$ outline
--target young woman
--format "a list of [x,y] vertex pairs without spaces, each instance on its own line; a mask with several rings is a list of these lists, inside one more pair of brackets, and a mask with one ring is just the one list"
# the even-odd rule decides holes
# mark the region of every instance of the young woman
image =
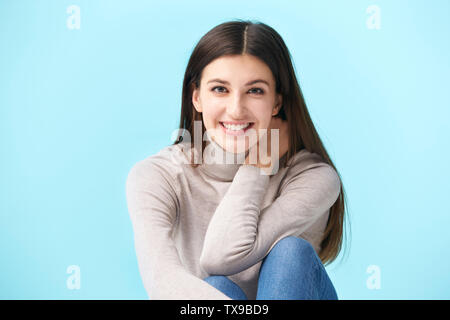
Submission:
[[337,293],[323,266],[337,258],[342,245],[344,213],[344,191],[338,172],[329,157],[315,129],[306,107],[285,43],[277,32],[266,24],[237,20],[218,25],[202,37],[192,53],[184,76],[180,128],[175,142],[157,153],[135,164],[129,173],[127,181],[127,202],[134,231],[136,252],[141,276],[150,299],[337,299]]

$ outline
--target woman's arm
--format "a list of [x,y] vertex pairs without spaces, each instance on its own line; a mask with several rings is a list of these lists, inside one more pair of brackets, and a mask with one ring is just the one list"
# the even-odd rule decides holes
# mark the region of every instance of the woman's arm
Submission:
[[133,227],[134,233],[135,248],[140,272],[144,286],[150,299],[159,299],[206,300],[210,299],[225,300],[231,300],[230,298],[203,280],[198,278],[186,270],[181,263],[175,246],[171,236],[172,228],[176,218],[177,204],[175,186],[171,178],[165,171],[164,164],[140,161],[129,172],[126,184],[126,193],[129,212]]
[[231,275],[245,270],[263,259],[277,242],[287,236],[298,236],[310,227],[321,215],[325,214],[338,198],[340,191],[340,180],[335,170],[329,165],[323,162],[318,162],[318,156],[310,153],[298,164],[290,169],[294,172],[283,187],[278,198],[269,206],[260,210],[270,179],[268,175],[261,174],[260,168],[245,164],[239,168],[230,187],[215,212],[208,227],[200,260],[202,266],[207,273],[214,274]]

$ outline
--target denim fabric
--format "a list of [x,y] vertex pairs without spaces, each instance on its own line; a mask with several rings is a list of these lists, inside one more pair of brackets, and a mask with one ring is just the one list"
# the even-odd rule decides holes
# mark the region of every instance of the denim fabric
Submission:
[[[259,276],[256,300],[337,300],[338,298],[334,287],[320,259],[314,249],[309,242],[301,238],[290,236],[279,241],[264,259],[261,266]],[[225,276],[219,275],[216,275],[205,278],[204,280],[234,300],[247,300],[246,295],[238,285]]]
[[225,276],[221,275],[214,275],[206,278],[203,280],[205,281],[223,293],[229,297],[234,300],[248,300],[247,297],[241,288],[235,283],[231,280]]

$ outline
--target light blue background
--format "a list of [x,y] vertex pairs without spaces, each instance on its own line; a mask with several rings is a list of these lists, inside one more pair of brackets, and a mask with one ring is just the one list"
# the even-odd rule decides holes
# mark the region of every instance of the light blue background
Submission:
[[[316,126],[341,175],[347,195],[351,232],[348,253],[327,268],[341,299],[450,299],[450,211],[447,201],[449,197],[449,62],[450,1],[285,1],[80,1],[28,1],[0,0],[0,162],[0,299],[147,299],[135,258],[132,228],[125,200],[125,181],[129,170],[134,163],[158,151],[171,142],[170,135],[178,126],[183,75],[190,53],[201,36],[218,24],[235,18],[259,20],[272,26],[281,34],[290,50],[303,93]],[[373,3],[381,8],[381,29],[368,29],[366,8]],[[66,268],[77,264],[81,269],[81,289],[68,290]],[[81,8],[81,29],[67,29],[67,7],[74,4]],[[369,289],[365,282],[371,275],[365,271],[372,264],[380,267],[381,289]]]

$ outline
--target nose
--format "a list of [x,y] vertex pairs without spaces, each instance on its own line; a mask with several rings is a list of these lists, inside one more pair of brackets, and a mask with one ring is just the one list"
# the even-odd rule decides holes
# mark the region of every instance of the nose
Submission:
[[245,101],[241,98],[240,94],[236,94],[231,98],[227,107],[227,112],[230,118],[238,120],[242,119],[246,119],[245,118],[247,114],[247,110],[245,106]]

